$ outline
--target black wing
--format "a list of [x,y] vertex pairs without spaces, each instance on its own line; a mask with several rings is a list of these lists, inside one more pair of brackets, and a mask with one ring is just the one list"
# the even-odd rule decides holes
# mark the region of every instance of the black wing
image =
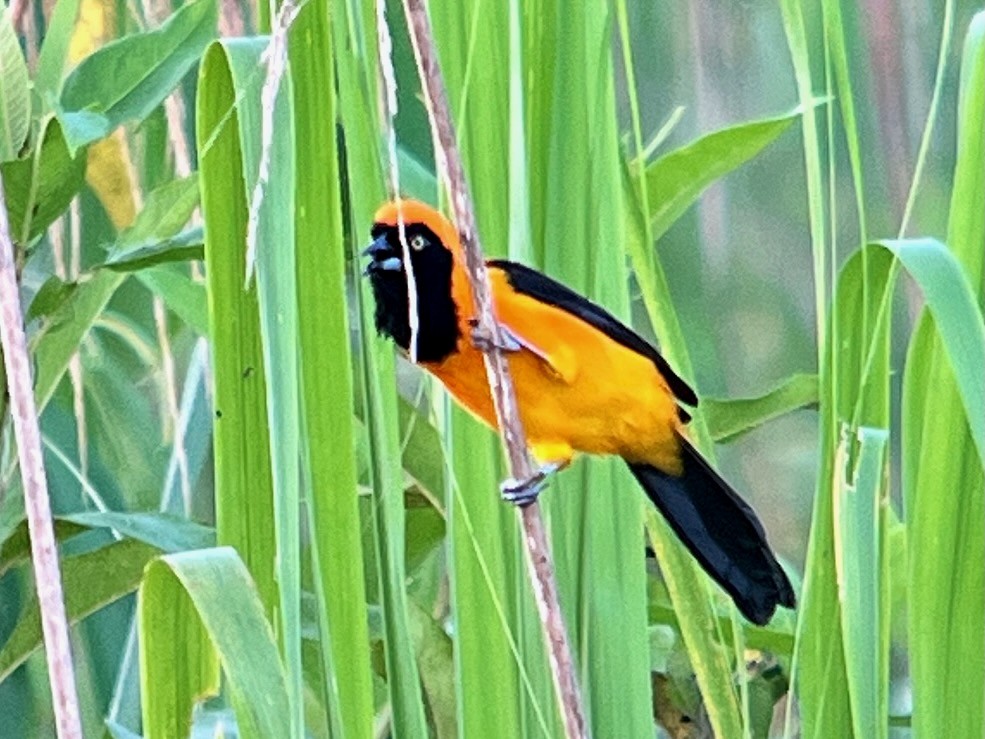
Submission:
[[675,373],[666,361],[653,346],[603,308],[555,280],[527,266],[506,260],[487,260],[487,266],[501,269],[506,275],[509,283],[517,292],[555,306],[576,316],[624,346],[652,361],[677,398],[686,405],[697,406],[698,399],[693,389]]

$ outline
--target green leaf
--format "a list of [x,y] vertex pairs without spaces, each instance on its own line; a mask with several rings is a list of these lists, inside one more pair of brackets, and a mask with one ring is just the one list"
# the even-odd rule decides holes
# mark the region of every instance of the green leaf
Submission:
[[[887,733],[888,697],[887,675],[882,674],[881,666],[888,665],[883,655],[888,654],[888,640],[883,644],[883,632],[888,638],[888,613],[882,607],[882,592],[887,583],[888,568],[885,563],[887,496],[883,495],[885,460],[889,437],[888,430],[863,427],[858,430],[859,449],[856,470],[838,470],[834,500],[835,544],[834,553],[842,611],[841,615],[847,677],[855,736],[885,737]],[[848,454],[842,454],[839,459],[846,462]]]
[[818,402],[818,380],[815,374],[797,374],[788,378],[766,394],[753,398],[727,399],[702,398],[700,406],[712,437],[718,443],[726,443],[736,439],[745,433],[767,422],[797,409],[816,406]]
[[[216,452],[222,456],[218,495],[221,499],[220,541],[244,543],[239,537],[258,538],[252,532],[269,513],[274,546],[249,543],[270,558],[260,563],[250,551],[249,565],[264,568],[264,600],[269,609],[276,602],[277,625],[283,653],[291,705],[290,721],[281,727],[287,736],[301,736],[303,672],[298,604],[300,600],[300,415],[294,213],[295,209],[295,142],[291,77],[285,75],[274,104],[269,177],[259,212],[255,291],[245,289],[244,253],[249,201],[259,172],[261,133],[259,117],[261,105],[257,71],[267,47],[263,39],[212,45],[203,64],[197,106],[206,247],[211,330],[215,351],[217,410],[241,415],[217,420]],[[272,496],[272,509],[264,498],[260,514],[243,511],[257,495]],[[268,572],[276,578],[276,588],[267,580]],[[231,120],[227,112],[232,108],[238,112]]]
[[[61,572],[68,620],[73,624],[137,589],[146,564],[158,554],[158,550],[146,544],[132,540],[123,540],[87,553],[64,558],[61,562]],[[34,586],[29,589],[31,594],[14,629],[0,651],[0,683],[43,645],[40,618]]]
[[160,264],[144,268],[135,273],[135,277],[152,292],[164,300],[167,308],[198,333],[203,336],[209,336],[209,327],[206,288],[204,284],[193,280],[186,269],[180,269],[176,264]]
[[324,121],[337,121],[339,112],[331,30],[330,4],[313,2],[302,8],[291,31],[288,50],[294,87],[294,118],[297,135],[296,146],[305,158],[295,169],[294,227],[296,235],[297,333],[302,387],[301,409],[305,443],[302,495],[308,502],[319,624],[326,637],[319,645],[327,711],[333,719],[333,735],[362,737],[372,733],[373,701],[367,621],[365,575],[354,450],[359,443],[353,412],[352,338],[349,321],[341,173],[336,126],[326,126]]
[[662,156],[646,166],[646,182],[653,239],[659,239],[670,227],[698,198],[702,191],[715,181],[751,159],[792,125],[801,116],[801,108],[784,115],[737,125],[708,134],[683,147]]
[[[162,556],[149,564],[139,591],[138,608],[144,733],[150,739],[188,735],[192,707],[202,692],[214,692],[219,686],[210,652],[215,649],[236,711],[239,735],[246,737],[282,737],[291,720],[283,667],[268,620],[246,567],[233,548],[223,547]],[[188,634],[198,634],[192,639],[208,639],[189,645]],[[187,662],[190,646],[193,661]]]
[[[985,477],[981,447],[982,406],[975,393],[982,393],[982,364],[977,346],[981,341],[981,315],[947,328],[925,289],[927,306],[908,353],[903,388],[903,484],[909,558],[908,575],[909,668],[913,697],[912,736],[923,737],[978,736],[985,725],[985,703],[980,687],[985,681],[985,645],[981,625],[985,619]],[[985,13],[979,11],[971,20],[964,42],[957,112],[956,155],[946,241],[963,273],[960,286],[938,286],[939,300],[951,311],[963,303],[968,314],[965,286],[970,286],[975,313],[985,302],[985,208],[985,173],[981,165],[985,158]]]
[[458,736],[457,725],[455,683],[452,640],[440,625],[416,603],[411,601],[407,604],[411,638],[414,644],[415,653],[436,736],[440,739],[453,739]]
[[40,412],[46,406],[65,371],[71,358],[126,276],[109,271],[99,271],[88,280],[78,283],[44,323],[32,342],[33,353],[36,359],[35,397]]
[[62,0],[55,4],[46,28],[38,59],[37,70],[34,81],[35,88],[45,104],[47,111],[51,111],[55,106],[60,93],[63,76],[68,60],[70,46],[79,10],[80,0]]
[[55,118],[47,118],[39,142],[30,158],[0,163],[13,239],[21,245],[26,246],[62,214],[81,188],[85,177],[86,159],[82,152],[70,153],[60,124]]
[[[19,504],[19,518],[12,518],[0,523],[0,577],[4,576],[10,569],[19,565],[31,557],[30,538],[23,506],[23,498],[18,495],[9,497],[15,505],[11,507],[16,511],[16,505]],[[56,539],[60,542],[68,539],[85,530],[85,526],[55,519],[55,531]]]
[[0,12],[0,162],[14,159],[18,156],[28,134],[31,110],[29,90],[28,70],[16,35],[12,24],[9,7],[5,6]]
[[179,232],[189,220],[199,203],[199,186],[197,174],[185,178],[170,182],[155,189],[148,195],[144,206],[131,226],[123,231],[117,241],[111,248],[105,264],[114,268],[132,270],[166,261],[178,261],[175,252],[189,258],[202,258],[202,240],[201,229],[192,229],[179,237]]
[[155,266],[204,259],[204,235],[202,227],[193,227],[177,235],[160,240],[125,248],[111,254],[101,266],[107,269],[119,272],[138,272]]
[[146,543],[162,551],[171,553],[214,546],[215,536],[214,529],[183,518],[156,512],[107,512],[90,512],[59,516],[60,520],[91,528],[109,528],[124,536]]
[[215,36],[217,6],[215,0],[197,0],[183,6],[156,30],[132,35],[109,43],[82,61],[66,79],[62,90],[58,114],[65,128],[66,138],[72,151],[83,145],[102,138],[124,122],[143,119],[164,100],[203,55],[207,46]]
[[[400,447],[392,350],[377,339],[372,327],[369,289],[364,280],[356,278],[361,331],[361,397],[371,456],[372,509],[367,520],[372,521],[371,545],[366,547],[376,558],[376,566],[367,579],[368,588],[376,587],[378,595],[369,597],[380,604],[384,633],[383,653],[387,680],[384,694],[402,738],[427,736],[420,680],[409,635],[404,560],[405,521],[402,496],[403,476],[399,460]],[[360,171],[361,177],[349,179],[349,220],[357,229],[354,238],[362,240],[375,210],[385,196],[381,174],[385,169],[380,159],[379,132],[376,124],[377,108],[375,62],[369,65],[360,49],[368,49],[372,60],[376,55],[375,15],[347,4],[345,20],[332,24],[337,59],[338,89],[351,97],[339,107],[345,134],[349,171]],[[365,29],[357,38],[348,34],[357,29]]]
[[70,299],[72,295],[78,288],[78,282],[66,282],[53,274],[42,284],[29,305],[26,315],[26,320],[31,321],[38,318],[47,318],[56,312],[60,306]]
[[895,255],[921,289],[953,371],[971,435],[981,463],[985,467],[985,415],[980,410],[985,407],[985,385],[982,381],[982,369],[985,365],[985,321],[968,279],[958,261],[946,246],[934,239],[914,239],[910,240],[889,240],[876,243]]

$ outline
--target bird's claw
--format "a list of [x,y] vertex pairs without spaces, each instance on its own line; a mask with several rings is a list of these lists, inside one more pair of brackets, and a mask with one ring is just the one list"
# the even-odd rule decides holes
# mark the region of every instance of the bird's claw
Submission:
[[482,352],[488,352],[496,349],[506,352],[515,352],[520,350],[521,346],[514,336],[503,326],[499,324],[499,341],[491,332],[484,328],[476,318],[467,320],[471,328],[471,339],[474,346]]
[[539,495],[547,485],[550,476],[560,469],[561,464],[548,464],[542,467],[529,477],[524,480],[508,479],[501,484],[501,495],[503,500],[522,508],[528,506],[537,500]]
[[522,508],[530,505],[535,502],[547,483],[547,477],[544,472],[539,471],[525,480],[507,479],[501,485],[501,494],[503,500]]

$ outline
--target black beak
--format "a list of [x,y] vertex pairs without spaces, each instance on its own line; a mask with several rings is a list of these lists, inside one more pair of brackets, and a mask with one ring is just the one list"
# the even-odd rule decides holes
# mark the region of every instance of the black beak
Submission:
[[387,255],[392,255],[393,251],[388,242],[386,235],[382,235],[377,238],[362,252],[362,256],[368,256],[375,260],[385,259]]
[[386,235],[382,235],[374,240],[362,253],[363,256],[369,256],[371,260],[365,269],[364,274],[387,272],[398,272],[402,270],[403,266],[401,257],[393,248],[388,241]]

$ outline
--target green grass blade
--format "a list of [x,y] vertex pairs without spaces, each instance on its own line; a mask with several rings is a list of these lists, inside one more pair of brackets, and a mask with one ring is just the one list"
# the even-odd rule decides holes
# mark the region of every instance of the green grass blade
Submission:
[[75,286],[68,298],[46,319],[43,328],[32,340],[32,347],[38,368],[35,384],[35,395],[39,411],[47,405],[65,372],[72,357],[78,350],[82,341],[106,307],[113,295],[125,279],[126,275],[101,270],[93,278]]
[[[678,541],[664,520],[648,508],[646,514],[648,537],[659,561],[678,619],[681,635],[714,730],[721,736],[743,736],[743,727],[740,708],[733,685],[731,668],[725,653],[716,642],[717,624],[712,597],[706,579]],[[664,355],[683,378],[694,376],[681,324],[670,301],[670,292],[666,274],[649,237],[651,229],[647,214],[652,206],[639,200],[627,204],[625,248],[638,282],[647,313]],[[699,411],[690,427],[698,439],[707,439],[708,433],[703,416]]]
[[[258,212],[256,274],[262,345],[267,381],[268,440],[272,464],[276,539],[275,565],[280,597],[276,623],[284,658],[291,709],[291,736],[303,737],[303,671],[301,649],[300,601],[301,589],[300,516],[300,383],[298,357],[299,338],[295,228],[295,147],[292,76],[284,75],[274,102],[269,180],[263,191],[263,202]],[[248,190],[255,197],[254,183],[259,169],[259,159],[245,161]],[[249,129],[249,135],[261,138],[260,129]],[[244,139],[248,131],[241,128]]]
[[244,54],[256,59],[264,48],[261,41],[241,42],[210,46],[201,67],[197,112],[202,207],[204,218],[209,316],[211,329],[215,417],[214,430],[216,530],[218,543],[235,547],[252,575],[268,618],[272,619],[279,594],[275,578],[274,505],[270,451],[266,441],[269,437],[266,382],[256,288],[244,290],[247,203],[243,164],[243,143],[240,139],[240,95],[248,92],[255,101],[259,98],[259,76],[253,87],[239,88],[231,70],[230,54]]
[[[980,344],[985,258],[980,245],[985,241],[985,175],[980,164],[985,158],[985,13],[976,14],[965,38],[957,122],[957,157],[948,226],[948,245],[963,274],[960,282],[974,287],[966,298],[961,289],[941,290],[937,302],[950,306],[970,300],[979,316],[952,328],[949,341],[938,312],[931,323],[931,295],[925,290],[928,308],[910,347],[904,379],[903,480],[909,557],[908,612],[914,734],[921,737],[977,736],[985,725],[985,701],[979,688],[985,680],[985,640],[980,627],[985,615],[985,575],[980,564],[985,558],[985,493],[980,439],[981,405],[968,390],[981,392],[981,361],[974,353],[960,358],[954,346],[969,340]],[[976,389],[969,386],[972,371],[977,375]]]
[[368,737],[372,732],[373,703],[361,534],[354,449],[356,445],[349,331],[345,278],[345,260],[336,129],[325,122],[336,120],[335,78],[332,67],[332,46],[327,3],[311,3],[303,8],[291,32],[289,50],[296,90],[295,109],[298,151],[305,152],[304,165],[297,168],[296,209],[298,315],[307,473],[305,495],[310,518],[322,633],[321,652],[325,683],[329,686],[326,707],[342,737]]
[[[659,239],[698,198],[709,185],[753,158],[791,126],[802,114],[801,108],[787,114],[735,125],[706,135],[683,147],[661,156],[646,166],[645,174],[653,239]],[[818,103],[812,101],[806,104],[812,107]]]
[[952,370],[972,441],[983,466],[985,466],[985,416],[980,412],[985,405],[985,386],[981,381],[981,368],[985,366],[985,319],[967,278],[955,256],[941,243],[933,239],[886,240],[878,243],[894,254],[921,289]]
[[167,97],[199,60],[216,33],[217,3],[213,0],[197,0],[182,6],[157,29],[121,38],[104,46],[89,56],[73,70],[64,83],[57,112],[62,123],[70,150],[74,153],[79,147],[105,137],[120,124],[133,120],[143,120]]
[[[403,473],[400,464],[400,435],[395,386],[393,348],[377,336],[372,320],[372,298],[357,261],[353,260],[351,273],[355,279],[361,330],[361,392],[370,450],[372,494],[372,545],[378,570],[374,573],[383,614],[386,674],[394,734],[399,737],[424,737],[427,733],[422,693],[408,621],[404,560],[405,532]],[[370,1],[347,4],[333,24],[340,95],[339,102],[346,144],[349,179],[349,230],[356,246],[368,238],[373,214],[384,198],[380,141],[377,122],[375,5]]]
[[[161,550],[134,540],[123,540],[92,551],[63,558],[61,565],[68,620],[73,625],[112,603],[134,592],[140,583],[144,568]],[[23,607],[16,624],[5,639],[0,655],[0,684],[33,654],[42,648],[42,630],[36,595],[31,591],[30,599]],[[25,547],[24,560],[29,557]]]
[[217,656],[236,711],[238,735],[252,738],[282,736],[292,723],[285,675],[275,639],[246,567],[233,549],[226,547],[163,556],[149,565],[139,592],[138,607],[144,733],[149,738],[187,736],[191,709],[201,692],[218,689]]
[[27,136],[30,122],[31,104],[27,65],[22,54],[12,22],[9,5],[0,11],[0,161],[6,161],[17,157]]
[[800,408],[817,406],[818,400],[818,377],[813,374],[794,374],[764,395],[753,398],[725,399],[701,398],[701,409],[711,437],[718,443],[727,443],[769,421]]
[[[835,560],[842,607],[842,622],[846,655],[846,669],[855,735],[877,738],[888,736],[888,638],[883,644],[884,619],[888,618],[882,607],[883,581],[888,571],[883,555],[888,497],[883,494],[884,468],[889,435],[887,430],[864,427],[858,430],[858,460],[854,470],[840,470],[834,497],[835,541]],[[842,452],[841,459],[847,462],[847,453]]]

